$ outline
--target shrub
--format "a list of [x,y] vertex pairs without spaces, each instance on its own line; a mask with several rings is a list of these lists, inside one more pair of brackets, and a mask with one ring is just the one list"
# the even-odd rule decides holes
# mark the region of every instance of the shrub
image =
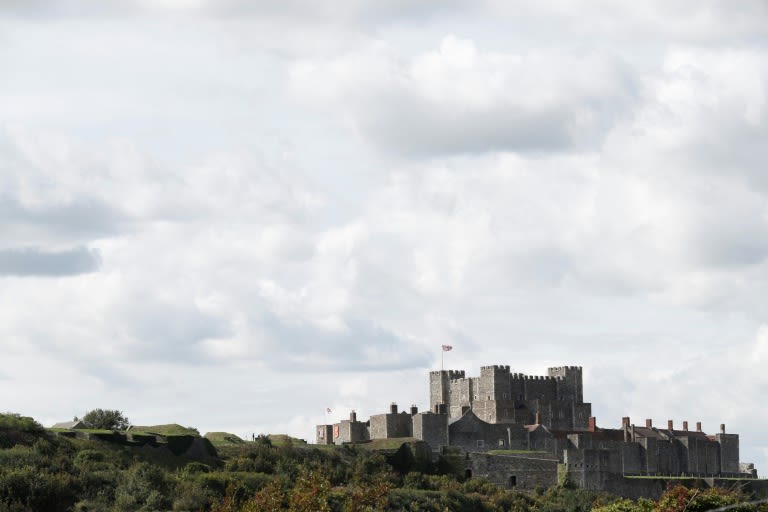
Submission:
[[81,420],[86,427],[92,429],[117,430],[125,430],[129,425],[129,420],[121,411],[117,410],[93,409],[85,414]]

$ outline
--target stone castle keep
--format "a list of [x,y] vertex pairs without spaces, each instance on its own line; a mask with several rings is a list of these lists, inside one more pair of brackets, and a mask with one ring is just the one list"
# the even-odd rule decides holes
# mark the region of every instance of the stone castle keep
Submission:
[[655,496],[662,492],[667,482],[634,476],[699,477],[715,485],[720,478],[743,478],[759,484],[753,464],[739,462],[739,435],[725,432],[725,425],[714,435],[704,434],[698,421],[695,430],[689,430],[687,420],[677,429],[671,419],[661,429],[648,418],[642,426],[633,424],[628,417],[622,418],[620,428],[599,428],[591,410],[591,404],[583,401],[582,367],[570,366],[548,368],[547,376],[530,376],[511,372],[509,366],[482,366],[479,377],[467,377],[465,371],[445,370],[429,372],[430,410],[420,413],[414,405],[408,411],[398,412],[397,405],[392,404],[388,413],[373,415],[366,421],[359,421],[353,411],[348,419],[332,425],[318,425],[316,431],[316,444],[358,443],[378,439],[411,438],[426,442],[435,453],[458,449],[465,454],[467,476],[484,476],[499,485],[524,489],[554,485],[564,477],[580,487],[607,491],[630,497]]

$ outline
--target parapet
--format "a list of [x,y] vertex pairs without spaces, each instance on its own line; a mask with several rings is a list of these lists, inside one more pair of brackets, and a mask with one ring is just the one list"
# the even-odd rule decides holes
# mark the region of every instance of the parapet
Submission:
[[481,366],[481,371],[484,370],[504,371],[509,372],[511,366],[507,365],[493,365],[491,366]]
[[549,373],[559,372],[566,371],[582,371],[582,367],[580,366],[561,366],[559,367],[549,367],[548,370]]
[[431,371],[430,374],[438,376],[443,375],[447,375],[449,379],[453,380],[456,379],[465,378],[465,370],[438,370],[436,371]]

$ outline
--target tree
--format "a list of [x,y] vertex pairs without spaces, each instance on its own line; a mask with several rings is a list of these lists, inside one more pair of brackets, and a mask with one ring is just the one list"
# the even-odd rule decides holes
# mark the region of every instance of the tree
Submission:
[[115,410],[93,409],[85,414],[81,420],[87,428],[95,429],[118,430],[125,430],[130,424],[128,419],[120,410]]

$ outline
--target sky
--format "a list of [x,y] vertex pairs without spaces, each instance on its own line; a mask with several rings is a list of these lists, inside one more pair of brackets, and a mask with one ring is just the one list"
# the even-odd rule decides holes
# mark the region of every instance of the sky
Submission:
[[339,0],[334,2],[235,0],[3,0],[0,11],[0,409],[30,415],[47,426],[97,408],[121,409],[135,425],[178,423],[206,432],[285,433],[313,441],[314,425],[383,412],[393,403],[429,408],[428,371],[441,368],[441,344],[451,344],[444,365],[477,376],[481,365],[509,364],[513,371],[541,376],[549,366],[580,365],[584,372],[584,393],[600,426],[618,428],[624,415],[637,424],[700,421],[710,434],[725,428],[741,435],[741,458],[768,474],[768,196],[768,3],[755,1],[542,2],[487,0]]

